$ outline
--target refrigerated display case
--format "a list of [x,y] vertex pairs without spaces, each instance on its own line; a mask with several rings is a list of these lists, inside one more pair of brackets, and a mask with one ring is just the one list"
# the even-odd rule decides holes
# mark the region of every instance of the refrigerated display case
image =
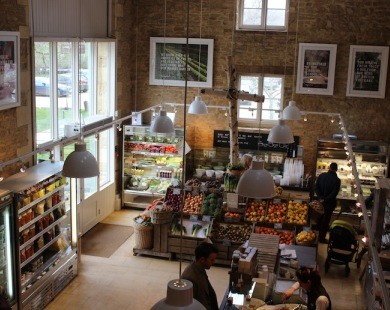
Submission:
[[0,190],[0,292],[12,308],[13,309],[17,309],[17,271],[15,263],[16,248],[15,231],[15,215],[14,213],[12,196],[11,192],[4,190]]
[[[350,140],[355,158],[360,181],[364,196],[370,196],[371,190],[375,188],[375,183],[378,178],[385,178],[388,174],[388,162],[389,148],[387,143],[374,141],[356,140]],[[317,144],[317,153],[316,176],[324,172],[328,171],[330,163],[335,162],[339,165],[337,173],[341,181],[341,189],[337,198],[347,200],[356,200],[355,195],[355,189],[353,183],[354,178],[351,166],[348,161],[348,156],[344,141],[340,139],[318,139]]]
[[144,208],[150,204],[153,199],[164,197],[167,189],[171,185],[181,181],[182,177],[182,149],[178,150],[178,143],[182,141],[184,133],[182,129],[176,129],[174,137],[162,134],[151,134],[149,130],[149,126],[135,126],[129,125],[124,127],[123,148],[123,165],[122,169],[123,185],[122,204],[125,206]]
[[69,193],[66,178],[61,176],[63,162],[57,162],[45,161],[21,173],[16,174],[8,178],[0,184],[1,188],[11,191],[14,195],[14,207],[18,216],[15,220],[17,252],[16,257],[19,274],[19,309],[43,309],[77,274],[77,251],[73,236],[77,234],[75,222],[76,212],[72,212],[68,197]]

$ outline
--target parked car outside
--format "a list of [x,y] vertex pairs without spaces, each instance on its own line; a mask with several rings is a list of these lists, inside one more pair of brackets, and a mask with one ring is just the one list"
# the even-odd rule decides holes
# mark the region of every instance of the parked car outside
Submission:
[[[64,73],[66,74],[59,74],[58,77],[58,82],[62,84],[69,86],[67,87],[71,87],[73,86],[72,75],[68,73]],[[87,92],[88,90],[88,81],[87,77],[83,74],[79,74],[80,79],[79,80],[79,92]]]
[[[50,94],[50,82],[49,78],[43,77],[36,77],[35,80],[35,95],[38,96],[49,96]],[[57,88],[58,90],[58,96],[61,97],[65,97],[70,95],[71,93],[71,88],[70,88],[66,85],[59,83],[58,84]]]

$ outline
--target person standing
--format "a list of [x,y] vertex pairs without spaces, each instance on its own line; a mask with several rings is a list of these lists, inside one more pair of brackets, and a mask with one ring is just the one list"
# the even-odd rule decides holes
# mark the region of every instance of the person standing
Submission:
[[296,272],[297,282],[291,286],[292,287],[283,293],[282,299],[283,301],[287,299],[293,295],[294,291],[300,287],[304,289],[307,293],[308,298],[307,305],[307,310],[331,310],[331,302],[330,297],[326,290],[322,284],[320,275],[319,275],[318,271],[305,267],[300,267]]
[[214,264],[218,254],[218,250],[212,243],[203,242],[198,245],[195,249],[195,261],[185,268],[182,274],[182,278],[191,281],[193,285],[193,297],[197,300],[208,310],[219,310],[216,294],[211,284],[208,279],[206,271]]
[[337,200],[336,198],[340,189],[341,182],[336,173],[338,168],[337,163],[331,162],[328,172],[325,172],[319,175],[317,179],[315,189],[317,196],[323,204],[324,210],[324,214],[320,218],[318,223],[319,227],[319,243],[327,243],[326,236],[333,211],[335,210],[337,204]]

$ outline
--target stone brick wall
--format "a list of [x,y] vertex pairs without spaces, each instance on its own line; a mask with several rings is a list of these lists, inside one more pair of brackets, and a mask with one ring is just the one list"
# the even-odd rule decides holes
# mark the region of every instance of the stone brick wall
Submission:
[[[21,96],[20,107],[12,108],[4,110],[0,110],[0,162],[6,161],[30,152],[32,149],[32,119],[31,96],[31,74],[29,28],[28,0],[12,0],[14,1],[0,0],[0,31],[16,31],[20,32],[20,82]],[[20,168],[17,164],[8,166],[3,169],[2,176],[5,177],[14,173]]]
[[[255,32],[233,31],[233,21],[236,0],[190,0],[190,22],[189,37],[214,38],[214,65],[213,88],[227,88],[226,57],[232,53],[238,73],[275,73],[285,75],[286,85],[284,92],[285,105],[289,100],[294,99],[301,110],[334,113],[341,113],[345,120],[348,132],[357,135],[359,139],[390,141],[390,127],[387,119],[390,114],[389,95],[390,85],[388,76],[385,99],[346,97],[346,88],[350,45],[388,45],[390,41],[389,5],[387,0],[361,1],[352,0],[334,1],[290,0],[289,32]],[[165,102],[184,103],[184,88],[168,86],[149,86],[149,40],[150,36],[186,37],[186,1],[160,0],[144,0],[138,2],[138,40],[137,57],[138,63],[136,92],[137,110]],[[296,94],[292,87],[296,80],[297,43],[326,43],[337,44],[337,51],[334,96]],[[330,138],[332,134],[342,132],[336,122],[331,124],[329,116],[311,116],[307,122],[289,122],[294,134],[299,136],[304,149],[304,163],[308,172],[314,172],[315,164],[316,141],[318,137]],[[192,128],[194,148],[211,148],[213,129],[226,129],[229,123],[222,110],[210,109],[210,114],[206,116],[187,116],[187,126]],[[226,98],[211,95],[203,95],[202,98],[210,105],[228,105]],[[187,102],[188,106],[198,92],[198,88],[188,88]],[[124,18],[129,19],[134,15],[134,11],[123,10]],[[183,116],[179,109],[176,125],[181,127]],[[148,123],[150,115],[145,115],[144,121]],[[166,23],[164,24],[165,2],[166,4]],[[135,104],[132,99],[130,105]]]

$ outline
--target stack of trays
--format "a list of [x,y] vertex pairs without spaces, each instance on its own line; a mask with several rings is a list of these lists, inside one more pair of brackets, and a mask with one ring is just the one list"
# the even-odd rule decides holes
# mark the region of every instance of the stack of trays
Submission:
[[278,254],[279,246],[279,235],[272,235],[260,234],[252,233],[248,241],[248,245],[251,247],[255,247],[258,249],[257,264],[257,271],[261,270],[263,265],[267,265],[269,272],[273,272],[275,268]]

